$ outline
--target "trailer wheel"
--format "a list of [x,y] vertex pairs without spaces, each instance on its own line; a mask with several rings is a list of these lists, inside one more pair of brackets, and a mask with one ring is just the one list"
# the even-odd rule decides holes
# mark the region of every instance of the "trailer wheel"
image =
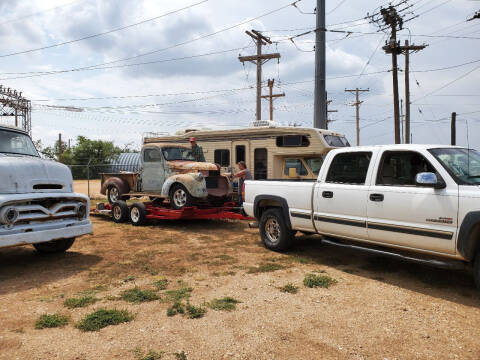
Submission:
[[146,215],[147,217],[147,213],[146,206],[142,203],[134,203],[130,208],[129,215],[130,213],[130,220],[133,226],[141,226],[145,224],[147,220]]
[[185,207],[187,207],[191,206],[193,202],[193,198],[192,197],[188,191],[183,185],[179,184],[175,184],[170,191],[170,202],[173,209],[179,210]]
[[276,208],[272,208],[267,210],[262,214],[259,225],[260,232],[263,244],[269,249],[275,251],[286,251],[292,244],[294,233],[287,227],[286,222],[280,209]]
[[53,253],[59,253],[67,251],[73,244],[75,240],[75,238],[66,238],[68,239],[63,239],[40,243],[33,244],[34,248],[40,253],[44,253],[46,254]]
[[115,223],[122,223],[126,222],[129,218],[129,210],[128,206],[126,202],[121,200],[119,200],[113,203],[111,212],[112,214],[112,218]]

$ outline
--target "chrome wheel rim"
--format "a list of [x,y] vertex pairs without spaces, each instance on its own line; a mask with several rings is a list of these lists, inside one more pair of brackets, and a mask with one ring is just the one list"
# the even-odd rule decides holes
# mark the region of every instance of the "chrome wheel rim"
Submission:
[[280,226],[278,222],[275,218],[270,218],[266,221],[265,226],[265,232],[268,239],[271,243],[275,244],[279,242],[280,241],[281,231]]
[[117,188],[116,187],[112,187],[110,191],[110,198],[112,202],[114,202],[118,200],[119,196],[119,192]]
[[182,189],[180,188],[175,191],[173,197],[174,202],[177,207],[184,207],[187,201],[187,196],[186,192]]
[[137,207],[133,207],[131,210],[131,220],[135,223],[137,223],[139,221],[140,217],[140,212],[138,208]]
[[117,219],[117,220],[121,218],[122,214],[122,212],[120,206],[114,206],[113,211],[114,218]]

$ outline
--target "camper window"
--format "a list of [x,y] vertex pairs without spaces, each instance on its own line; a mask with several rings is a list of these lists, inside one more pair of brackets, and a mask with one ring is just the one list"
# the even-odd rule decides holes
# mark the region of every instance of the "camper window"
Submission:
[[285,161],[285,165],[284,174],[288,176],[289,174],[289,170],[290,168],[294,168],[296,169],[296,173],[300,176],[307,176],[308,172],[302,161],[299,159],[286,159]]
[[279,147],[306,147],[310,145],[309,139],[305,136],[299,135],[288,135],[284,136],[278,136],[276,139],[276,145]]
[[220,149],[214,151],[214,162],[218,164],[223,167],[227,167],[230,166],[230,151],[227,149]]
[[307,165],[315,176],[318,176],[321,167],[323,163],[323,158],[319,157],[314,157],[316,158],[306,158],[305,161]]
[[237,145],[236,148],[236,162],[238,165],[238,162],[242,161],[246,161],[245,154],[246,151],[244,150],[246,149],[245,145]]
[[324,138],[328,145],[334,147],[349,147],[350,145],[348,141],[345,137],[341,136],[331,135],[324,135]]

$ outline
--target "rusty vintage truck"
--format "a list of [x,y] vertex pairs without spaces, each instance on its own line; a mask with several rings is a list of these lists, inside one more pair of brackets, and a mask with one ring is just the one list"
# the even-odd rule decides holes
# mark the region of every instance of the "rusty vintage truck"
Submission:
[[119,200],[126,200],[131,197],[141,197],[146,196],[153,200],[158,199],[169,199],[173,209],[180,209],[201,202],[220,204],[228,200],[232,193],[231,183],[228,177],[220,175],[219,167],[215,164],[203,162],[196,162],[189,147],[184,145],[157,143],[144,144],[141,153],[141,166],[139,172],[101,173],[101,193],[107,195],[108,201],[112,204]]

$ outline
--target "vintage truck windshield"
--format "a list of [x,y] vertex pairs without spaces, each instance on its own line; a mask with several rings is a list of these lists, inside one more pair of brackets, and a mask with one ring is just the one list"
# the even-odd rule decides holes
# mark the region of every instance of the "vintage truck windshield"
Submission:
[[34,156],[38,157],[39,155],[32,141],[28,135],[13,131],[6,130],[0,129],[0,153],[25,155]]
[[165,148],[162,148],[163,155],[164,157],[167,161],[180,160],[191,161],[195,161],[195,159],[190,149],[185,148],[181,147],[169,147]]
[[467,185],[480,185],[480,153],[474,150],[455,148],[439,148],[429,150],[444,167],[454,179],[457,183]]

